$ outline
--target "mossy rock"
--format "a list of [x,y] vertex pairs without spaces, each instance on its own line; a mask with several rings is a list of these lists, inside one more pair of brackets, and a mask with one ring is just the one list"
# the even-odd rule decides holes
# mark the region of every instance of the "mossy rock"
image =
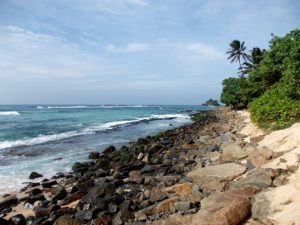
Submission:
[[90,165],[90,163],[86,162],[88,163],[85,163],[75,162],[72,167],[72,170],[75,172],[80,172],[87,171],[89,169]]

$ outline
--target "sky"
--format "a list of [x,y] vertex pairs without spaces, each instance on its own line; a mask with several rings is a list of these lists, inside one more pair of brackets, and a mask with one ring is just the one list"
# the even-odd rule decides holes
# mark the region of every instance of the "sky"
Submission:
[[282,36],[291,30],[300,27],[300,1],[294,0],[130,0],[0,0],[0,104],[200,104],[209,98],[219,99],[222,87],[221,83],[225,77],[236,76],[238,64],[230,64],[225,53],[229,47],[229,43],[235,39],[244,41],[248,51],[253,47],[267,48],[272,33]]

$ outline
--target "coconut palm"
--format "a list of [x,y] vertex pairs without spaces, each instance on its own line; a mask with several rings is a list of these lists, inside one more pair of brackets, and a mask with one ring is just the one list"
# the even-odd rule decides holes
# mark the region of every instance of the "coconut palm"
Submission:
[[244,62],[240,72],[242,74],[247,74],[251,71],[256,69],[258,64],[262,61],[263,58],[266,51],[265,49],[261,50],[260,48],[256,47],[255,47],[249,52],[251,53],[249,57],[249,61],[248,62],[246,61]]
[[246,47],[244,46],[244,42],[241,43],[239,40],[234,40],[230,43],[230,47],[232,47],[225,53],[229,54],[228,60],[229,59],[231,59],[231,63],[235,62],[235,61],[239,62],[240,67],[238,68],[241,69],[242,69],[242,65],[241,60],[242,59],[245,61],[243,62],[248,62],[249,60],[250,59],[248,54],[246,52],[245,54]]

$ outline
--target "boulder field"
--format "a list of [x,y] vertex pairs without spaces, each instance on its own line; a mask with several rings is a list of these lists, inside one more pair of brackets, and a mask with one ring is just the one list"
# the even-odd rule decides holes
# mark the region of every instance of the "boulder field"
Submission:
[[251,123],[247,112],[235,111],[225,108],[216,110],[201,112],[198,120],[192,124],[140,139],[118,149],[113,146],[109,146],[101,152],[90,152],[85,162],[75,162],[70,173],[59,173],[50,178],[45,178],[37,172],[32,172],[29,177],[31,181],[18,194],[7,194],[0,197],[0,225],[8,225],[119,225],[123,224],[132,225],[146,224],[167,225],[185,224],[190,225],[272,225],[282,224],[287,225],[300,224],[300,171],[298,167],[300,159],[300,124],[296,123],[290,128],[269,133],[260,130]]

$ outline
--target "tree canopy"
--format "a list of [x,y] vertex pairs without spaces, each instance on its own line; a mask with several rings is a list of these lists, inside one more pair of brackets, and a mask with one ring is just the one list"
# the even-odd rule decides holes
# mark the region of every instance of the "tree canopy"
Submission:
[[[246,57],[242,67],[239,68],[239,72],[244,74],[243,76],[236,78],[233,77],[225,79],[222,84],[223,86],[221,97],[221,101],[227,105],[236,108],[244,108],[249,107],[252,120],[260,125],[266,126],[283,127],[287,124],[300,119],[300,30],[298,29],[289,32],[285,37],[280,37],[273,35],[268,50],[262,50],[257,47],[253,48]],[[244,41],[240,47],[235,39],[230,45],[236,43],[232,46],[244,49],[242,54],[248,54],[245,52]],[[228,51],[229,57],[232,61],[236,61],[237,57],[233,58],[232,53]]]

